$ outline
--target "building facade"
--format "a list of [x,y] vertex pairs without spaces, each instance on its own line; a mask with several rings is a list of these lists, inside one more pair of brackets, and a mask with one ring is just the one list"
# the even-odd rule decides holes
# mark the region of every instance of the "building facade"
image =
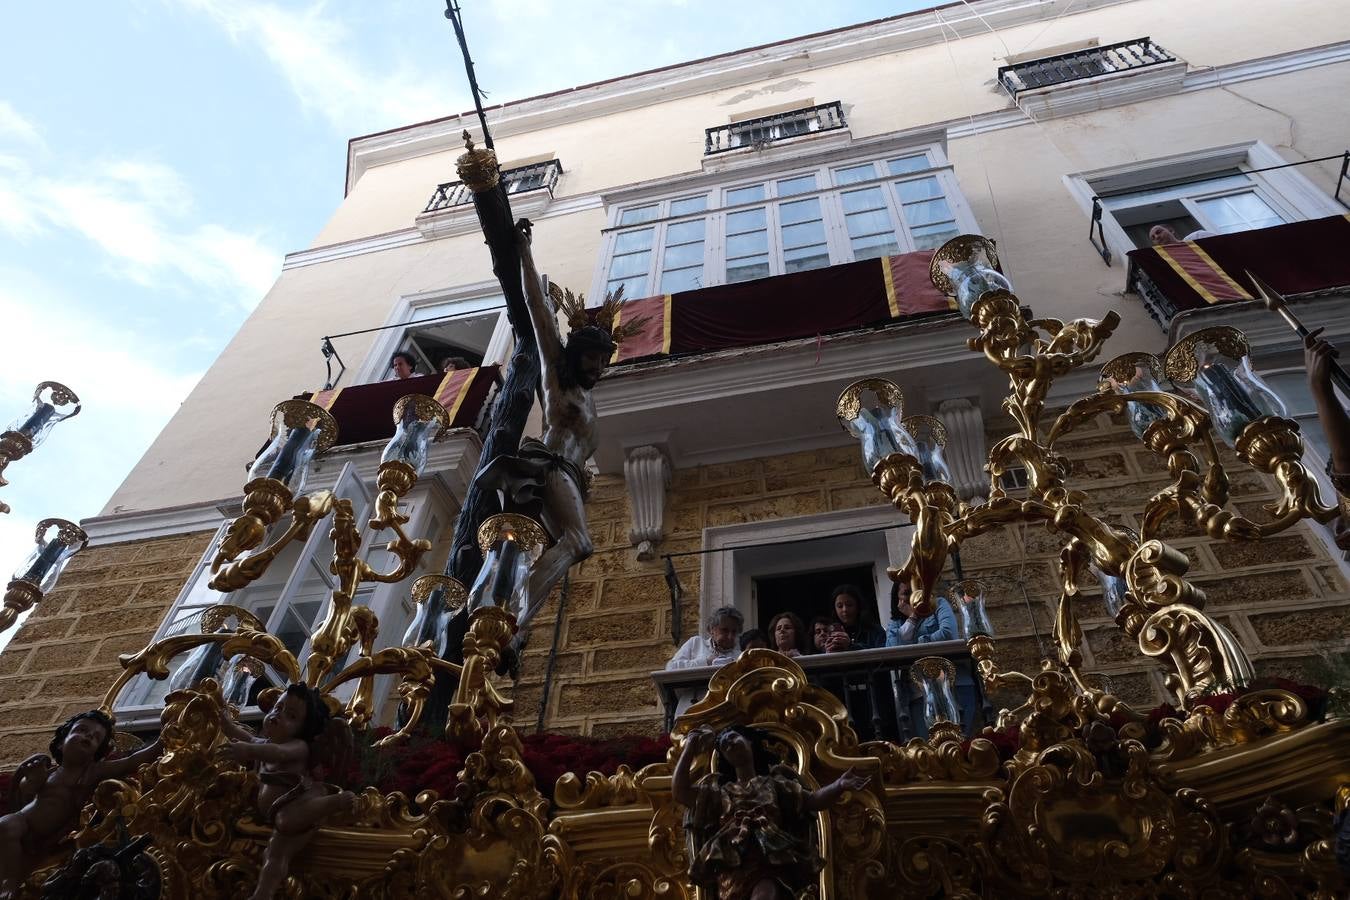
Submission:
[[[909,525],[872,485],[833,411],[841,388],[862,376],[886,376],[904,388],[907,412],[934,414],[946,425],[956,486],[966,500],[988,495],[985,451],[1011,427],[1000,407],[1006,380],[965,344],[970,326],[926,285],[930,251],[961,232],[992,236],[1019,297],[1044,318],[1122,318],[1103,360],[1132,349],[1160,353],[1177,337],[1213,323],[1235,324],[1248,334],[1253,358],[1309,433],[1311,469],[1326,459],[1302,377],[1300,340],[1224,272],[1241,264],[1299,298],[1295,308],[1334,339],[1350,339],[1349,274],[1329,259],[1348,230],[1342,106],[1350,83],[1350,22],[1334,0],[1274,4],[1147,0],[976,0],[754,48],[497,106],[488,115],[516,214],[534,221],[534,254],[549,280],[596,297],[620,287],[664,324],[655,342],[622,354],[595,390],[601,440],[588,512],[595,549],[537,621],[514,693],[518,722],[595,736],[663,730],[661,703],[650,677],[714,607],[734,604],[761,627],[780,608],[825,608],[832,579],[862,581],[886,622],[887,567],[904,563]],[[482,442],[477,429],[514,342],[472,206],[453,173],[469,114],[352,139],[344,200],[310,248],[289,254],[278,280],[100,515],[83,524],[92,539],[0,656],[0,764],[45,747],[54,723],[98,703],[120,670],[116,659],[163,635],[198,628],[201,611],[222,598],[206,586],[206,565],[242,498],[245,468],[263,444],[273,403],[320,391],[340,425],[338,445],[318,459],[309,487],[331,486],[365,517],[397,387],[386,384],[390,354],[405,349],[454,420],[407,503],[408,532],[434,541],[420,570],[439,573]],[[1350,613],[1350,571],[1321,526],[1303,524],[1270,541],[1242,546],[1180,531],[1170,534],[1221,619],[1268,674],[1299,676],[1324,648],[1341,645]],[[1031,672],[1049,648],[1059,542],[1046,532],[1006,530],[971,541],[962,551],[965,574],[987,581],[1002,666]],[[1128,517],[1169,478],[1123,420],[1104,415],[1063,443],[1095,511]],[[317,531],[229,601],[249,609],[300,653],[331,589],[325,537]],[[1093,585],[1083,585],[1087,667],[1112,677],[1117,694],[1146,708],[1164,699],[1161,678],[1107,617]],[[1151,225],[1217,235],[1198,244],[1214,284],[1146,248]],[[383,643],[397,643],[416,612],[406,585],[380,585],[357,599],[379,615]],[[1229,457],[1236,509],[1258,519],[1277,488]],[[122,693],[120,721],[152,724],[164,685],[138,681]],[[1061,406],[1097,387],[1086,375],[1056,385]],[[1281,281],[1296,247],[1324,261]],[[365,536],[372,560],[382,566],[379,536]],[[395,704],[385,695],[376,716],[391,721]]]

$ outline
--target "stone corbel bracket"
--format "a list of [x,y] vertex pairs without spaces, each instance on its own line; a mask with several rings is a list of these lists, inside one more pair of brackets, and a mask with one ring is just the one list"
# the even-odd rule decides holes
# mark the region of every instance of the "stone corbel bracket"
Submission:
[[976,504],[984,500],[989,486],[988,477],[984,472],[984,464],[987,457],[987,441],[980,407],[968,399],[952,399],[941,402],[937,407],[936,416],[945,425],[949,438],[944,452],[952,475],[952,485],[962,500]]
[[656,558],[656,546],[663,537],[667,504],[666,500],[672,474],[672,466],[666,453],[656,446],[648,444],[630,448],[624,463],[624,473],[630,501],[632,519],[629,535],[631,543],[637,550],[637,559],[645,561]]

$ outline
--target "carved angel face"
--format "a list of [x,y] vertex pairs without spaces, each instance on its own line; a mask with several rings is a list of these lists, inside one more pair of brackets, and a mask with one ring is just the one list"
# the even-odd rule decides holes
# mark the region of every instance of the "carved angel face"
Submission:
[[303,730],[306,716],[306,706],[301,698],[289,693],[280,697],[263,719],[263,734],[270,742],[279,743],[297,739]]
[[719,736],[717,748],[722,757],[731,765],[738,768],[741,766],[753,763],[753,749],[749,741],[742,734],[728,729]]
[[84,765],[95,760],[98,756],[100,749],[108,738],[108,731],[102,724],[93,719],[81,719],[71,727],[62,744],[62,764]]

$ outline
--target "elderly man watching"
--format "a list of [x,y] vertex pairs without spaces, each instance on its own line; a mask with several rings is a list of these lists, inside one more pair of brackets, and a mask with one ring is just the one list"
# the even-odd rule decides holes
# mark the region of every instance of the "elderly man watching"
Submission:
[[738,654],[737,640],[744,622],[743,614],[734,607],[720,607],[711,614],[706,623],[706,632],[689,638],[666,665],[666,670],[672,670],[725,664],[734,660]]

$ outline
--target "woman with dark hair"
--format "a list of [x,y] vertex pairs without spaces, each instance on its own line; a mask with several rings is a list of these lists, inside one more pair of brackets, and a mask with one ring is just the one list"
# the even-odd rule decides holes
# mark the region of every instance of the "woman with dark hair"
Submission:
[[[814,791],[806,790],[795,772],[768,750],[769,735],[758,729],[735,725],[716,734],[707,726],[688,734],[672,777],[672,798],[690,809],[694,850],[691,856],[690,875],[699,886],[715,884],[717,900],[791,900],[814,881],[824,864],[810,833],[811,815],[835,805],[845,792],[863,790],[870,780],[849,770],[833,782]],[[695,758],[715,749],[718,754],[712,775],[699,784],[692,783],[690,772]]]
[[903,646],[959,639],[959,634],[955,616],[948,601],[942,597],[935,597],[934,612],[921,619],[910,605],[909,600],[912,590],[910,584],[906,581],[892,583],[890,605],[890,621],[886,630],[886,646]]
[[826,644],[827,653],[851,650],[870,649],[885,646],[886,632],[870,619],[865,607],[862,591],[854,585],[846,584],[835,588],[831,595],[831,603],[835,613],[836,626]]
[[803,655],[807,652],[806,647],[807,633],[801,620],[794,612],[786,611],[774,616],[769,625],[768,632],[771,648],[782,654],[794,657]]

